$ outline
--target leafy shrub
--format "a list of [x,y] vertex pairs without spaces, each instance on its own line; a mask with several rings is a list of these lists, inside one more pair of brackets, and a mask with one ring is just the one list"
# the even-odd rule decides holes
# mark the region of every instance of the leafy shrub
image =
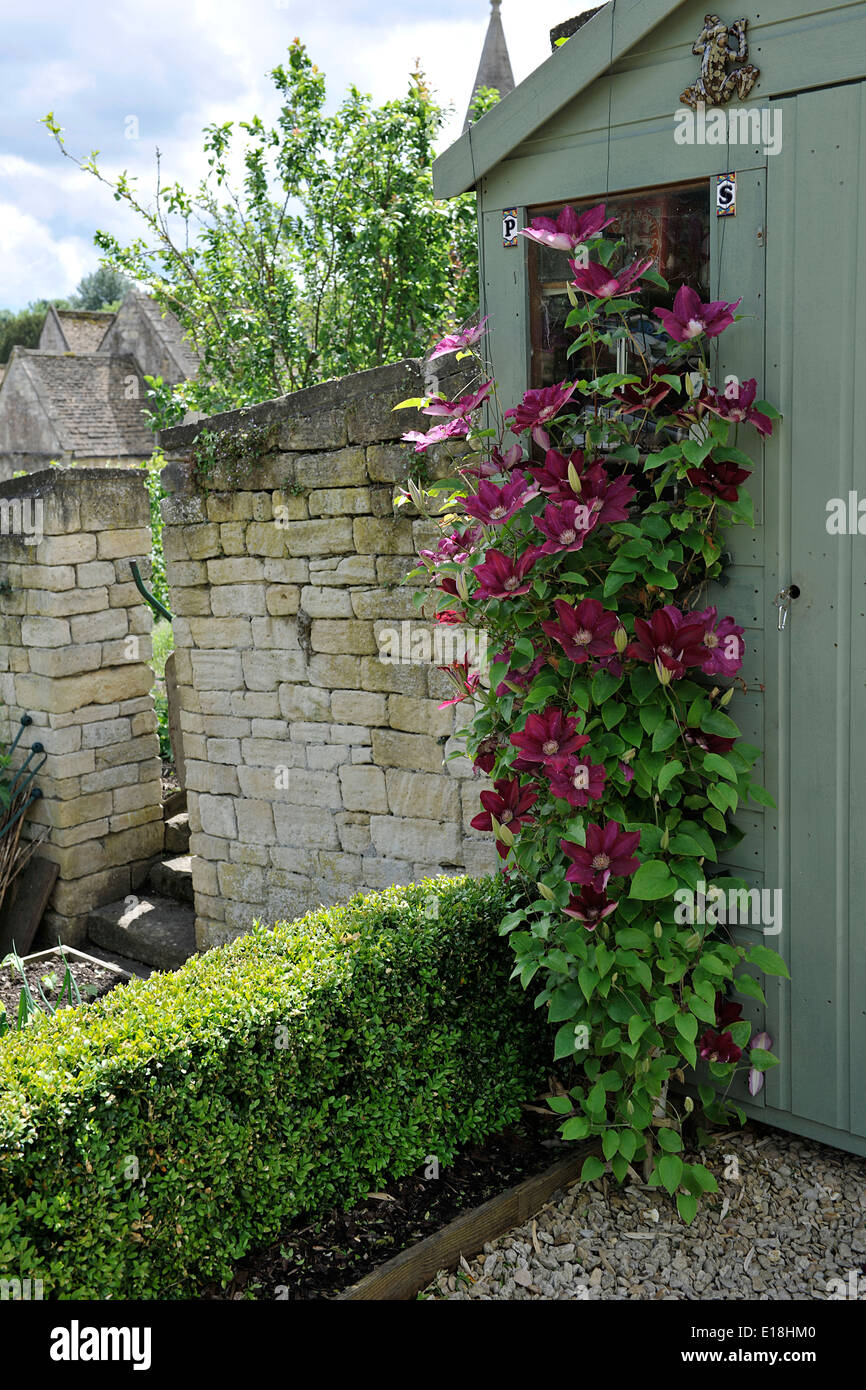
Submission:
[[0,1271],[43,1279],[47,1297],[183,1297],[208,1279],[228,1280],[233,1262],[299,1214],[352,1203],[383,1178],[405,1175],[433,1153],[446,1165],[461,1143],[480,1140],[518,1117],[521,1103],[541,1078],[537,1016],[509,980],[509,951],[496,932],[507,902],[503,881],[442,879],[363,897],[269,930],[263,927],[170,973],[130,984],[84,1010],[66,1010],[55,1019],[34,1021],[23,1039],[11,1034],[0,1045]]
[[[477,768],[493,777],[472,825],[491,832],[515,882],[513,909],[504,920],[524,987],[533,982],[555,1032],[554,1059],[573,1062],[571,1092],[551,1099],[566,1138],[601,1137],[604,1158],[619,1181],[642,1158],[651,1183],[666,1187],[687,1222],[715,1180],[702,1165],[683,1162],[682,1124],[693,1100],[675,1102],[667,1083],[698,1067],[698,1094],[713,1121],[744,1114],[706,1081],[728,1088],[740,1064],[755,1095],[775,1059],[727,991],[764,1001],[761,985],[741,967],[787,976],[786,964],[769,947],[735,945],[724,931],[724,903],[748,890],[718,865],[743,836],[730,817],[749,802],[775,804],[751,774],[761,750],[743,741],[728,709],[746,648],[742,627],[707,604],[707,585],[722,574],[725,529],[752,522],[751,499],[742,489],[753,462],[740,445],[740,430],[769,435],[779,412],[757,397],[757,383],[726,376],[723,387],[713,386],[715,339],[735,322],[738,303],[706,302],[684,285],[669,308],[654,311],[664,329],[648,338],[639,281],[669,290],[648,259],[629,263],[624,243],[601,235],[610,222],[603,207],[535,220],[523,234],[569,256],[573,379],[527,392],[497,430],[476,425],[480,406],[497,401],[492,378],[455,402],[437,398],[409,402],[435,419],[430,431],[406,433],[418,452],[462,440],[457,476],[425,492],[410,482],[406,500],[441,523],[441,540],[421,555],[439,622],[468,625],[472,652],[445,666],[472,714],[464,733]],[[484,324],[447,336],[431,354],[474,354]],[[486,685],[478,656],[488,642],[493,654]],[[598,1177],[606,1163],[591,1155],[583,1177]],[[643,370],[609,370],[629,358]]]

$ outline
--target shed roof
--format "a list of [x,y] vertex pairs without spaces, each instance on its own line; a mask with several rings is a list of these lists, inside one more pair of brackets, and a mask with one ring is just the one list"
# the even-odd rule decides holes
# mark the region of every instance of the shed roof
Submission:
[[604,73],[660,23],[683,4],[686,0],[609,0],[580,29],[575,36],[559,48],[523,82],[471,127],[434,162],[434,190],[438,198],[452,197],[471,188],[503,158]]
[[[42,407],[51,421],[64,451],[83,457],[148,456],[153,450],[153,437],[142,416],[143,385],[137,363],[132,356],[100,353],[54,354],[34,349],[15,348],[7,375],[7,385],[14,368],[25,373]],[[129,385],[132,378],[137,382],[137,393],[130,398]]]
[[55,309],[59,325],[70,352],[79,353],[91,353],[96,351],[114,319],[114,313],[110,311],[78,311]]

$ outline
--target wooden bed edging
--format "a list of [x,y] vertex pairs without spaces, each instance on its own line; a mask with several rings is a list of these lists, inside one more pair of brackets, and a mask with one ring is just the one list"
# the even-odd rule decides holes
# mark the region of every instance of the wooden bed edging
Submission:
[[570,1185],[578,1181],[585,1157],[600,1150],[598,1143],[590,1141],[577,1147],[568,1158],[560,1160],[542,1172],[510,1188],[469,1211],[462,1213],[446,1226],[400,1253],[339,1294],[336,1300],[410,1300],[442,1269],[455,1267],[461,1255],[468,1258],[480,1251],[483,1246],[534,1215],[557,1188]]

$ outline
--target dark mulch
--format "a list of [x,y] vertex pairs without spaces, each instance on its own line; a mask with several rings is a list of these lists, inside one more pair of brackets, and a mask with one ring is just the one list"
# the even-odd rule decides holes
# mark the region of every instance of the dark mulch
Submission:
[[163,758],[161,768],[162,800],[165,801],[170,794],[179,790],[180,786],[173,761]]
[[[49,1012],[43,1003],[38,986],[53,1007],[61,1008],[70,1007],[68,991],[60,999],[65,973],[65,964],[58,955],[24,963],[24,971],[31,993],[44,1012]],[[66,957],[84,1004],[106,993],[122,979],[117,973],[95,963],[84,962],[72,957]],[[16,1026],[21,990],[21,973],[11,960],[0,968],[0,1006],[5,1006],[8,1020],[12,1027]],[[72,990],[71,1006],[77,1005],[75,995]]]
[[385,1185],[348,1211],[333,1210],[313,1221],[301,1218],[286,1227],[277,1242],[240,1260],[230,1285],[224,1291],[210,1284],[201,1295],[209,1299],[314,1300],[332,1298],[385,1261],[451,1222],[456,1216],[547,1168],[573,1146],[561,1143],[556,1134],[557,1117],[527,1112],[523,1120],[481,1145],[464,1147],[449,1166],[440,1169],[439,1178],[425,1177],[423,1165],[411,1175]]

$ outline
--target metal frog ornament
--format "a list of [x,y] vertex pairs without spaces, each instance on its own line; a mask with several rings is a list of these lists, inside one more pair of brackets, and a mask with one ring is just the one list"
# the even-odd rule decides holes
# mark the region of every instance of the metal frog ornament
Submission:
[[724,105],[736,92],[741,101],[748,97],[761,71],[750,62],[726,72],[728,62],[739,61],[748,58],[748,45],[746,36],[747,20],[742,18],[729,25],[722,22],[717,14],[707,14],[702,32],[693,45],[692,53],[702,57],[700,77],[681,94],[680,100],[689,107],[696,108],[701,103],[708,107]]

